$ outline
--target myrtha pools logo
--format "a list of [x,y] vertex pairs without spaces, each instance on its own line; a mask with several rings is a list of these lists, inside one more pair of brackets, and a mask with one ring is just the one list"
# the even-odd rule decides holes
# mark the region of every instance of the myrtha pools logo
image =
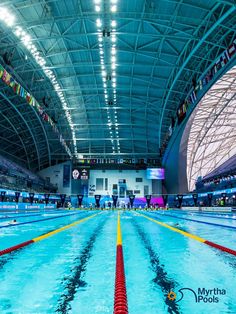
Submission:
[[170,291],[167,295],[167,298],[171,301],[175,301],[176,303],[182,300],[184,296],[184,291],[191,291],[196,303],[218,303],[220,300],[220,296],[222,295],[226,295],[226,291],[225,289],[213,288],[215,289],[198,288],[197,291],[192,290],[194,289],[188,288],[182,288],[177,291],[180,293],[180,296],[177,300],[177,295],[174,291]]

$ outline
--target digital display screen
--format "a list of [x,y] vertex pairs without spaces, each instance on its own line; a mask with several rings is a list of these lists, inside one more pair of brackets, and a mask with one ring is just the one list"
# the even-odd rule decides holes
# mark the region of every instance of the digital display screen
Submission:
[[146,171],[147,179],[156,179],[161,180],[165,179],[165,173],[163,168],[148,168]]
[[77,180],[88,180],[89,178],[89,170],[84,168],[74,168],[72,171],[72,179]]

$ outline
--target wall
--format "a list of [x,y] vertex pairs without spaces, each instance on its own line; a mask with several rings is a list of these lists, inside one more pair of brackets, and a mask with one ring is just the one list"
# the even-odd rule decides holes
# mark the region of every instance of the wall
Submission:
[[[71,175],[70,178],[69,183],[69,187],[63,187],[63,173],[64,165],[69,165],[71,166],[71,161],[70,161],[63,163],[44,169],[37,173],[45,179],[48,177],[50,178],[50,182],[53,184],[57,185],[58,189],[58,193],[61,193],[69,195],[71,194]],[[71,172],[71,167],[70,168],[70,174]]]
[[[141,192],[138,194],[134,194],[138,197],[144,197],[144,186],[148,186],[148,194],[152,194],[152,180],[146,178],[146,170],[90,170],[89,189],[89,195],[91,196],[95,194],[108,195],[113,195],[113,184],[117,184],[119,189],[119,179],[125,179],[127,184],[122,185],[127,190],[132,190],[134,193],[134,190],[138,190]],[[96,178],[103,178],[103,188],[99,190],[96,187]],[[155,192],[161,193],[161,185],[162,187],[161,181],[158,180],[158,187],[155,188]],[[107,190],[105,190],[105,178],[108,178]],[[136,178],[142,178],[142,182],[136,182]],[[119,196],[119,191],[118,194]]]

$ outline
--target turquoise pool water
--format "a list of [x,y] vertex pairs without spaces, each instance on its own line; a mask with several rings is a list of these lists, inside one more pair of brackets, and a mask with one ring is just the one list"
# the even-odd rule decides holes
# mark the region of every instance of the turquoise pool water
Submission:
[[[235,250],[236,230],[184,220],[184,217],[204,221],[232,226],[236,226],[236,222],[232,219],[227,220],[220,217],[205,217],[183,213],[178,211],[160,212],[121,212],[121,223],[129,314],[190,313],[236,313],[236,257],[218,250],[178,233],[165,228],[139,215],[139,213],[168,224],[174,226],[178,223],[178,228]],[[0,257],[0,313],[11,314],[78,313],[84,314],[105,313],[113,313],[114,290],[116,259],[117,212],[104,211],[95,217],[75,226],[21,249]],[[7,248],[72,223],[95,213],[85,210],[78,212],[66,211],[37,213],[37,216],[28,216],[16,218],[18,222],[31,222],[27,224],[17,225],[0,229],[0,250]],[[213,294],[206,296],[198,294],[199,288],[202,293],[214,289],[226,294]],[[173,290],[176,294],[176,300],[172,301],[168,299],[167,294]],[[196,302],[194,293],[206,299]],[[43,221],[36,222],[36,220],[51,217],[57,218]],[[177,302],[181,296],[180,288],[183,293],[183,299]],[[2,219],[1,223],[9,221]],[[165,214],[178,216],[171,217]]]

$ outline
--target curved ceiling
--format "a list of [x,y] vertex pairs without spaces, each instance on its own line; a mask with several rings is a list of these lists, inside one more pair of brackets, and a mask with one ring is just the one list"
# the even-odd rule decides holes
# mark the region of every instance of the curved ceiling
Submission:
[[[205,70],[231,42],[235,34],[236,12],[234,1],[190,1],[169,0],[151,1],[135,0],[131,1],[115,0],[95,0],[81,1],[51,0],[32,1],[4,0],[0,3],[14,18],[11,23],[0,21],[1,56],[7,52],[11,59],[13,73],[44,107],[46,96],[46,112],[54,118],[61,133],[76,156],[93,157],[103,157],[158,158],[160,146],[179,105],[186,96],[191,87],[193,78],[197,79]],[[22,103],[16,105],[20,112],[27,121],[30,130],[27,136],[32,144],[34,155],[28,162],[32,168],[42,168],[54,161],[69,158],[50,128],[38,120],[35,110]],[[16,36],[17,28],[29,34],[31,48],[33,44],[45,61],[47,71],[52,71],[52,77],[56,78],[63,99],[55,89],[52,82],[35,58],[25,41]],[[22,159],[28,148],[24,139],[15,136],[15,141],[22,146]],[[16,120],[20,120],[18,112],[14,109],[9,117],[10,123],[14,125]],[[11,95],[12,104],[18,101],[17,96]],[[6,87],[0,84],[0,91],[5,93]],[[14,148],[9,148],[11,155],[14,155]],[[36,139],[40,133],[42,139]],[[14,137],[10,138],[14,145]]]
[[200,177],[204,177],[222,164],[236,154],[236,78],[236,66],[234,66],[225,74],[212,86],[199,103],[194,113],[194,120],[193,120],[189,136],[187,152],[187,168],[188,186],[190,191],[194,190],[196,180]]

